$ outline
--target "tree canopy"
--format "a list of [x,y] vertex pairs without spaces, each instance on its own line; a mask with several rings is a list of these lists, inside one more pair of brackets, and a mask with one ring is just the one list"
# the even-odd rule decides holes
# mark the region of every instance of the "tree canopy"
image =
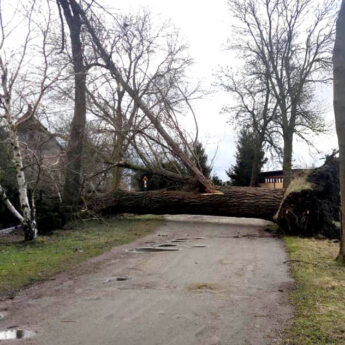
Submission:
[[[236,164],[226,171],[226,173],[230,179],[231,185],[238,186],[249,186],[250,184],[252,174],[253,164],[256,146],[256,142],[252,132],[249,129],[243,128],[240,133],[237,145],[236,160]],[[266,161],[264,153],[262,149],[259,154],[259,168],[258,173],[260,172],[262,167]]]

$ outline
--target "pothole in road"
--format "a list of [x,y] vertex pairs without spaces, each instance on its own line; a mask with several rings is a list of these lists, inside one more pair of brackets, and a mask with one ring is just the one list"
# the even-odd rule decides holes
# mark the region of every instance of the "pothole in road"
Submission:
[[186,289],[192,292],[198,292],[207,291],[220,290],[220,288],[219,284],[211,283],[191,283]]
[[31,338],[35,336],[36,334],[35,332],[21,329],[12,329],[8,330],[0,331],[0,340],[7,340],[26,339]]
[[107,283],[115,281],[126,281],[130,279],[128,276],[117,276],[119,277],[114,277],[108,278],[108,279],[103,282],[106,283]]
[[178,245],[174,244],[168,244],[170,243],[166,244],[161,244],[157,246],[160,248],[164,248],[175,247]]
[[162,252],[177,251],[180,249],[176,248],[172,248],[154,247],[142,247],[140,248],[136,248],[135,251],[138,252]]
[[203,248],[207,247],[207,245],[193,245],[192,248]]
[[189,239],[184,239],[180,238],[182,239],[177,239],[170,241],[173,243],[182,243],[187,241]]

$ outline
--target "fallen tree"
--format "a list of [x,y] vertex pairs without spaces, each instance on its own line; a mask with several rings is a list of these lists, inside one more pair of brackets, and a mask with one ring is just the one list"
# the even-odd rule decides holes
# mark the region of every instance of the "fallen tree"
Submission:
[[126,212],[140,214],[150,213],[155,214],[194,214],[241,217],[258,218],[273,220],[288,234],[308,237],[320,234],[329,238],[339,238],[339,230],[336,225],[335,221],[339,220],[339,172],[337,160],[331,155],[322,167],[310,171],[294,179],[284,194],[283,190],[247,187],[222,187],[222,194],[205,194],[176,191],[130,192],[120,191],[94,198],[88,202],[90,210],[103,215],[117,214]]
[[141,214],[149,213],[158,214],[195,214],[246,217],[253,218],[261,218],[271,220],[279,207],[283,196],[283,190],[273,190],[260,188],[242,187],[233,187],[225,189],[223,194],[206,194],[171,191],[133,192],[125,192],[119,191],[96,198],[89,202],[89,206],[91,210],[103,215],[116,214],[125,212]]

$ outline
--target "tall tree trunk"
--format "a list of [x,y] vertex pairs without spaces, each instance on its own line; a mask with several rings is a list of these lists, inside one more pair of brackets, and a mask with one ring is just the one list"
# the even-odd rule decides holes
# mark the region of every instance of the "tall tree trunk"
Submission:
[[24,218],[23,217],[17,210],[9,199],[4,188],[0,185],[0,200],[2,200],[8,209],[20,222],[21,223],[23,223]]
[[120,72],[114,63],[111,56],[105,49],[83,10],[77,3],[75,0],[69,0],[71,4],[77,8],[87,28],[98,51],[100,56],[104,61],[108,70],[109,70],[113,77],[123,88],[126,91],[155,127],[159,134],[162,136],[174,153],[190,171],[204,188],[206,192],[217,192],[217,190],[210,180],[208,180],[196,166],[188,156],[179,146],[164,128],[159,119],[150,109],[148,105],[140,98],[135,90],[131,88],[129,84],[125,81]]
[[82,154],[86,120],[86,71],[83,59],[83,48],[81,40],[81,19],[78,10],[73,3],[66,0],[59,0],[59,3],[63,9],[64,15],[70,31],[70,35],[74,73],[74,80],[75,84],[74,89],[74,113],[71,125],[70,135],[67,152],[67,157],[64,188],[63,195],[63,203],[73,209],[77,208],[80,200],[81,184]]
[[257,184],[258,166],[259,165],[258,158],[257,154],[255,152],[252,166],[251,176],[250,183],[250,187],[255,187]]
[[262,147],[262,142],[259,138],[259,140],[255,140],[254,155],[252,165],[251,177],[250,182],[250,187],[254,187],[256,186],[258,181],[257,181],[260,170],[260,155]]
[[[28,195],[26,176],[25,176],[22,156],[17,134],[17,129],[13,119],[13,113],[11,101],[12,102],[10,90],[8,86],[8,72],[0,57],[0,65],[3,73],[1,76],[1,84],[4,95],[4,100],[2,103],[4,107],[4,115],[9,131],[9,140],[13,151],[12,155],[13,155],[12,159],[16,172],[16,178],[18,189],[20,205],[22,213],[21,218],[18,216],[19,212],[14,212],[9,201],[3,189],[0,196],[4,199],[6,205],[21,221],[24,231],[25,241],[34,240],[38,234],[35,216],[35,205],[30,206]],[[28,115],[31,113],[31,106],[29,106]]]
[[334,101],[335,119],[339,145],[339,162],[340,184],[341,206],[341,240],[340,249],[338,257],[339,261],[345,262],[345,0],[343,0],[342,3],[341,8],[337,22],[336,33],[336,38],[333,58],[334,68]]
[[10,122],[9,124],[10,132],[9,130],[11,144],[13,151],[13,162],[15,166],[18,188],[20,204],[23,217],[22,224],[24,232],[25,240],[28,241],[34,240],[37,236],[38,231],[37,230],[36,220],[34,214],[34,209],[31,208],[29,201],[27,187],[27,183],[24,171],[23,162],[20,148],[16,131],[15,125]]
[[[114,142],[113,161],[115,162],[119,162],[123,160],[123,154],[122,150],[123,146],[123,137],[120,133],[115,139],[114,137]],[[119,189],[121,182],[122,177],[123,169],[122,167],[116,165],[113,170],[113,190],[115,190]]]
[[292,163],[293,143],[293,134],[291,131],[287,131],[289,132],[284,134],[284,139],[283,160],[283,188],[286,189],[289,185],[292,179]]
[[123,170],[121,167],[115,166],[113,172],[113,190],[115,190],[119,189],[120,185],[121,185]]

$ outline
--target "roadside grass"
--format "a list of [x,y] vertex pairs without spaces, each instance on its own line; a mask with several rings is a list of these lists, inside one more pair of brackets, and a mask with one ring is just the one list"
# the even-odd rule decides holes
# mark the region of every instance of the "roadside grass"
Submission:
[[75,265],[91,257],[99,255],[115,246],[119,246],[131,242],[152,232],[161,222],[159,217],[144,216],[142,217],[125,217],[105,219],[104,221],[95,220],[71,223],[66,230],[59,230],[48,236],[42,236],[32,243],[27,243],[22,240],[22,236],[12,236],[0,237],[0,295],[5,296],[13,295],[20,289],[36,281],[45,280],[57,273],[71,268]]
[[290,255],[292,275],[296,281],[296,290],[291,293],[290,297],[292,302],[296,309],[296,314],[291,327],[284,336],[283,345],[338,345],[345,344],[345,266],[335,261],[339,248],[339,244],[329,240],[323,240],[307,239],[295,237],[285,237],[285,241]]

